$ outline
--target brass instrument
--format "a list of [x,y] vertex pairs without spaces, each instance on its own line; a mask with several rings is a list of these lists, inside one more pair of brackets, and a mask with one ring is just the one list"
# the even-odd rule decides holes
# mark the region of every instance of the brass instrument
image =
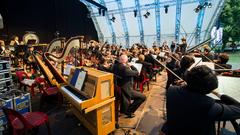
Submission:
[[34,56],[32,55],[31,54],[28,58],[28,61],[31,63],[35,62]]
[[51,53],[55,48],[64,48],[65,44],[65,41],[66,39],[62,37],[60,38],[58,38],[54,39],[50,42],[46,51],[47,52]]

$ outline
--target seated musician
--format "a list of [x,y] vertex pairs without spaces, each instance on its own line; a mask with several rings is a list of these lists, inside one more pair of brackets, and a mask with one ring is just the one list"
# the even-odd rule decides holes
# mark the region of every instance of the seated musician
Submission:
[[[193,68],[187,73],[186,78],[187,85],[181,86],[172,86],[168,89],[167,94],[166,100],[167,106],[166,104],[167,112],[167,121],[162,128],[162,131],[167,135],[216,135],[215,125],[215,121],[240,119],[240,103],[232,98],[226,95],[215,92],[212,91],[218,87],[218,81],[216,76],[211,69],[204,65],[201,66],[198,66]],[[206,95],[212,92],[221,99],[221,102],[217,101]]]
[[[119,57],[119,62],[115,61],[115,62],[112,69],[114,74],[120,77],[117,81],[117,84],[121,87],[122,91],[122,97],[121,112],[125,113],[125,114],[130,118],[134,117],[134,113],[141,104],[145,101],[146,97],[145,95],[133,89],[133,78],[138,76],[139,74],[136,68],[128,63],[128,59],[127,55],[124,54]],[[130,100],[134,100],[133,101],[131,104]]]
[[186,38],[182,38],[181,41],[182,39],[182,44],[178,44],[178,49],[177,47],[176,52],[182,52],[180,53],[185,54],[187,46]]
[[35,61],[33,55],[34,47],[32,45],[28,45],[28,49],[24,54],[23,59],[24,65],[24,69],[26,72],[27,65],[31,66],[34,71],[37,71],[38,69],[37,63]]
[[[229,59],[229,55],[225,53],[221,53],[218,57],[218,59],[216,63],[217,65],[215,65],[215,69],[220,69],[222,67],[226,69],[231,69],[232,67],[232,65],[228,64],[227,63]],[[220,66],[217,66],[218,64]]]
[[5,50],[5,42],[2,40],[0,40],[0,54],[3,54]]
[[[181,59],[180,63],[180,67],[176,69],[173,70],[174,73],[184,80],[185,80],[185,75],[187,72],[187,71],[191,66],[194,62],[194,60],[192,56],[186,55]],[[172,84],[174,85],[178,84],[177,85],[181,83],[182,82],[177,79],[179,78],[176,78],[173,74],[169,74],[172,76],[168,78],[168,82],[169,81],[168,83],[167,81],[168,87]]]
[[[180,68],[179,61],[175,60],[178,59],[180,59],[178,54],[176,53],[172,54],[172,57],[175,57],[170,59],[172,60],[169,62],[167,62],[166,67],[170,69],[172,71],[176,70],[174,69],[179,69]],[[173,84],[173,75],[169,72],[167,72],[168,77],[167,86],[166,84],[166,89],[168,89],[171,84],[172,82]],[[177,59],[174,59],[175,58]]]
[[204,47],[204,52],[202,57],[202,61],[205,62],[209,62],[213,60],[214,59],[214,55],[210,52],[211,50],[212,49],[208,46],[206,47]]
[[142,70],[146,72],[149,76],[151,79],[153,75],[152,72],[153,74],[152,68],[149,67],[152,67],[152,64],[145,61],[143,60],[145,60],[145,56],[142,54],[141,53],[138,57],[138,61],[137,59],[136,63],[140,63],[144,66],[142,66]]

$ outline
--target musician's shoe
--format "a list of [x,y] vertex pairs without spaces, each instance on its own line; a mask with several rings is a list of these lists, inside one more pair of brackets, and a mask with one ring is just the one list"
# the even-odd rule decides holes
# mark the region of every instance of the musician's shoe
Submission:
[[131,118],[135,117],[135,114],[133,113],[129,113],[125,115],[127,115],[127,118]]

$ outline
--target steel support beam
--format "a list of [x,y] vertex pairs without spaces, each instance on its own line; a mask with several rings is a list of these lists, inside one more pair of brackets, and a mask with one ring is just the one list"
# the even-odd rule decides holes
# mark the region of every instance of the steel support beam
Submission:
[[[104,36],[100,28],[97,20],[95,16],[90,17],[92,18],[94,25],[97,31],[98,36],[98,40],[101,42],[104,42]],[[90,4],[84,1],[85,0],[80,0],[81,2],[85,4],[90,12],[91,13],[93,13],[93,10]]]
[[87,1],[89,3],[90,3],[102,9],[107,10],[106,6],[104,4],[104,6],[92,0],[84,0]]
[[126,44],[127,49],[129,46],[129,36],[128,29],[126,21],[125,16],[122,9],[123,9],[122,3],[121,0],[116,0],[118,6],[119,12],[120,10],[120,15],[122,23],[123,30],[124,32],[124,36]]
[[139,0],[135,0],[135,5],[137,12],[137,17],[139,29],[140,35],[140,43],[144,44],[144,33],[142,20],[141,9]]
[[[116,44],[116,36],[112,23],[113,22],[109,19],[111,19],[107,10],[105,14],[106,22],[107,22],[109,27],[108,27],[111,33],[112,39],[112,44]],[[103,0],[99,0],[99,1],[102,5],[106,6],[105,1]]]
[[161,32],[160,17],[160,5],[159,7],[160,3],[160,0],[155,0],[155,10],[156,24],[156,39],[157,45],[160,45],[161,40],[160,35],[161,37]]
[[[204,18],[205,10],[207,8],[204,8],[200,9],[197,20],[196,30],[195,37],[195,43],[196,45],[200,43],[201,41],[201,34],[202,26]],[[199,0],[199,4],[202,5],[204,4],[206,0]]]
[[180,30],[181,20],[181,14],[182,0],[177,0],[176,3],[176,13],[175,28],[175,39],[178,43],[179,39]]

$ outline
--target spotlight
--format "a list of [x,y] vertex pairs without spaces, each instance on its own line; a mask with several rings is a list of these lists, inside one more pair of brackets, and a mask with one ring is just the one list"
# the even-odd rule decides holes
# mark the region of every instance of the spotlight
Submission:
[[147,11],[143,16],[146,18],[148,18],[150,16],[150,12]]
[[105,16],[105,10],[103,8],[102,12],[102,16]]
[[164,5],[166,15],[168,13],[168,9],[169,5]]
[[146,18],[148,18],[147,14],[142,15]]
[[208,3],[208,8],[211,8],[212,7],[212,3]]
[[198,5],[197,8],[194,9],[197,14],[203,7],[200,5]]
[[112,18],[110,20],[113,22],[115,22],[116,19],[113,15]]
[[98,10],[99,16],[100,14],[101,16],[102,10],[100,7]]
[[146,14],[148,16],[150,16],[150,12],[147,11]]
[[137,17],[137,10],[136,9],[132,12],[134,12],[134,17]]
[[203,8],[206,8],[208,4],[208,2],[206,2],[203,4]]

